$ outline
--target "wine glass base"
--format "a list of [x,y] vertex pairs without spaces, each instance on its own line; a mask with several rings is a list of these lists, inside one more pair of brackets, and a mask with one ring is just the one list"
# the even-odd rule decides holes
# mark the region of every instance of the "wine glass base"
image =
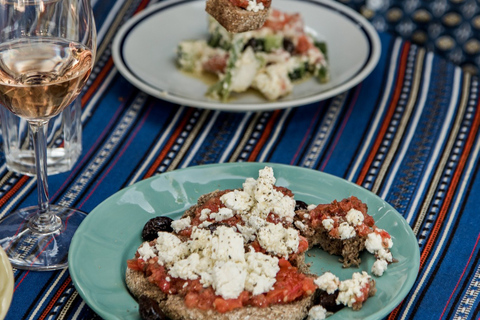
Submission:
[[58,217],[61,222],[56,230],[51,231],[41,232],[31,227],[30,221],[35,217],[38,212],[38,206],[27,207],[11,213],[0,220],[0,244],[6,253],[13,267],[20,269],[25,269],[38,271],[57,270],[67,267],[68,263],[68,250],[73,236],[78,227],[86,216],[86,214],[80,210],[68,208],[56,205],[50,205],[50,211]]

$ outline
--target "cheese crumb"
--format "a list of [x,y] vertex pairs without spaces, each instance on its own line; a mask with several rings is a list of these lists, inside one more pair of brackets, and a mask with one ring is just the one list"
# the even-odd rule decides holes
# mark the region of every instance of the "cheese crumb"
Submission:
[[333,294],[338,288],[340,282],[339,278],[332,273],[330,272],[325,272],[323,275],[314,280],[314,282],[321,290],[325,291],[329,294]]
[[339,289],[339,293],[336,300],[336,304],[343,304],[351,308],[356,301],[357,303],[357,298],[361,298],[364,294],[362,290],[368,283],[371,277],[364,271],[361,273],[357,272],[352,275],[352,279],[345,280],[340,282]]
[[179,260],[184,258],[188,253],[188,249],[186,243],[182,242],[178,237],[171,233],[167,232],[159,232],[156,241],[155,247],[158,253],[158,263],[161,265],[171,266],[175,262]]
[[147,261],[147,260],[156,256],[156,251],[155,253],[154,248],[152,248],[148,242],[144,242],[140,248],[139,247],[138,252],[140,255],[140,259]]
[[219,211],[215,213],[211,213],[210,216],[210,218],[215,220],[216,221],[221,221],[226,220],[232,217],[233,217],[234,214],[232,210],[228,208],[219,208]]
[[176,233],[178,233],[183,230],[191,226],[191,218],[189,217],[187,217],[182,219],[172,221],[171,226],[175,232]]
[[324,307],[320,305],[317,305],[310,308],[308,315],[307,320],[322,320],[326,319],[327,315],[327,311]]
[[355,237],[356,235],[355,229],[346,222],[342,222],[339,226],[338,228],[339,234],[341,240],[349,239]]
[[251,251],[246,254],[247,269],[248,275],[245,284],[245,289],[249,291],[254,295],[262,294],[271,290],[276,281],[276,275],[280,269],[278,263],[278,258],[267,255],[260,252],[255,252],[251,247]]
[[358,210],[351,208],[347,213],[346,218],[347,222],[353,226],[357,226],[362,224],[364,220],[364,216],[362,212]]
[[238,297],[242,291],[244,291],[247,274],[244,264],[239,264],[233,261],[220,261],[215,264],[212,274],[213,281],[212,286],[215,290],[216,294],[221,296],[226,299],[234,299]]
[[288,257],[289,254],[297,252],[299,243],[299,235],[298,231],[292,228],[284,228],[282,224],[267,223],[267,225],[259,229],[257,233],[257,238],[261,247],[265,249],[266,251],[282,257]]
[[374,263],[371,270],[374,275],[378,276],[382,276],[385,271],[387,270],[388,266],[388,264],[386,260],[381,259],[377,259]]
[[322,219],[322,224],[324,228],[328,231],[331,231],[334,227],[334,220],[330,218],[328,218],[323,220]]

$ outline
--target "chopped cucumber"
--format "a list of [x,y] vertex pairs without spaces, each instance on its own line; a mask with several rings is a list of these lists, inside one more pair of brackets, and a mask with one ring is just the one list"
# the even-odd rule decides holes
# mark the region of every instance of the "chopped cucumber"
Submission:
[[264,38],[264,51],[266,52],[270,52],[280,48],[282,48],[283,38],[281,35],[269,35]]

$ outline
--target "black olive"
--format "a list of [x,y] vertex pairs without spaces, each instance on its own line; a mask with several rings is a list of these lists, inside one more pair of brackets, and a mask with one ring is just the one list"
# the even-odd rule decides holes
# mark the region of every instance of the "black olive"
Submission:
[[343,304],[338,304],[337,305],[336,300],[338,296],[338,291],[336,291],[332,294],[329,294],[325,291],[320,290],[320,293],[317,298],[315,304],[318,304],[322,306],[328,311],[332,312],[336,312],[343,308]]
[[141,319],[146,320],[165,320],[169,319],[160,308],[157,302],[153,299],[143,295],[144,296],[140,296],[139,301],[139,311]]
[[230,227],[232,226],[226,223],[219,222],[215,222],[211,224],[207,227],[210,231],[212,233],[219,227],[221,226]]
[[151,241],[157,238],[158,236],[158,232],[161,231],[168,232],[172,232],[173,230],[171,226],[172,219],[168,217],[164,216],[160,216],[151,219],[146,223],[142,231],[142,239],[145,241]]
[[295,211],[305,209],[303,210],[307,210],[308,206],[305,202],[298,200],[296,200],[295,209]]
[[284,50],[288,52],[289,52],[292,56],[295,50],[295,46],[294,43],[290,40],[286,38],[284,38],[283,41],[283,46]]
[[253,51],[256,52],[260,51],[264,51],[264,43],[263,39],[250,38],[244,46],[243,49],[244,51],[248,46],[252,47]]

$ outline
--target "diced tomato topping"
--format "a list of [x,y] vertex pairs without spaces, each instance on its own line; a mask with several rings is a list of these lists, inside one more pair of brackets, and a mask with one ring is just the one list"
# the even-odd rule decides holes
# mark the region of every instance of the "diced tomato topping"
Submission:
[[276,276],[276,282],[271,290],[265,293],[254,296],[249,291],[244,291],[235,299],[225,299],[220,296],[216,295],[212,287],[204,288],[199,280],[185,280],[169,277],[164,267],[158,264],[156,259],[154,258],[145,263],[140,259],[131,259],[128,263],[128,267],[137,268],[142,264],[146,266],[145,274],[149,275],[147,279],[158,286],[164,293],[171,294],[178,294],[184,297],[185,303],[188,308],[197,308],[203,310],[215,309],[219,312],[223,313],[238,308],[249,305],[260,307],[267,307],[273,304],[282,304],[291,302],[313,294],[316,288],[312,278],[308,277],[302,273],[286,259],[279,259],[279,265],[280,269]]
[[372,230],[364,223],[355,227],[356,232],[360,237],[364,237],[368,235]]
[[297,53],[302,54],[306,53],[309,49],[313,47],[313,44],[309,38],[305,35],[302,35],[298,37],[298,41],[295,49]]
[[131,259],[127,260],[127,267],[135,271],[139,271],[143,272],[144,271],[143,267],[143,263],[138,259]]
[[227,56],[225,55],[215,54],[203,64],[203,68],[205,71],[218,74],[219,73],[224,73],[227,65]]
[[305,237],[301,236],[299,236],[299,244],[297,254],[299,253],[303,253],[303,252],[307,251],[309,246],[308,241]]
[[244,9],[248,7],[249,1],[247,0],[230,0],[230,1],[233,5],[237,7],[244,8]]

